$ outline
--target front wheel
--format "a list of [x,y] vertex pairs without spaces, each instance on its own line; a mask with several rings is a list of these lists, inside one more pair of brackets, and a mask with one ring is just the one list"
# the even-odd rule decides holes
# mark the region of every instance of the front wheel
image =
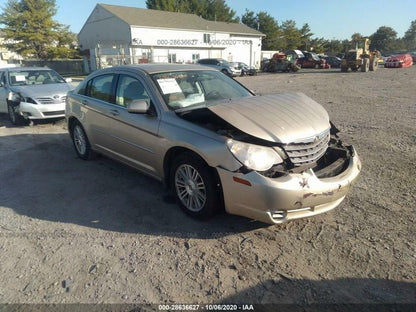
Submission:
[[24,118],[16,112],[17,106],[13,105],[8,101],[7,100],[8,114],[9,118],[13,125],[19,126],[23,124],[24,120]]
[[76,152],[78,156],[82,159],[86,160],[90,160],[94,158],[95,154],[95,153],[91,148],[91,146],[87,136],[81,124],[77,121],[72,127],[70,132],[72,141]]
[[181,207],[187,214],[200,219],[207,219],[212,216],[220,207],[219,184],[216,180],[214,172],[203,160],[189,153],[185,153],[177,157],[173,162],[171,169],[171,187],[175,194],[176,200]]

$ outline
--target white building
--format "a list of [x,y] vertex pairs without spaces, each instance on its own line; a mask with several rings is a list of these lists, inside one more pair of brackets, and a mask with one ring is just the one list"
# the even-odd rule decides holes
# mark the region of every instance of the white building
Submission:
[[243,24],[208,21],[193,14],[171,12],[101,4],[97,4],[78,35],[80,46],[84,53],[85,68],[87,72],[104,67],[122,64],[134,64],[151,62],[192,63],[201,58],[221,58],[231,61],[243,62],[259,68],[261,59],[261,39],[266,35]]

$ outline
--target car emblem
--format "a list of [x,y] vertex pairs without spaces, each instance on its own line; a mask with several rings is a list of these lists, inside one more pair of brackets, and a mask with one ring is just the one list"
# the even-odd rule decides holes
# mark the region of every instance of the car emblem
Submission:
[[55,99],[59,99],[61,97],[58,95],[54,95],[53,98]]

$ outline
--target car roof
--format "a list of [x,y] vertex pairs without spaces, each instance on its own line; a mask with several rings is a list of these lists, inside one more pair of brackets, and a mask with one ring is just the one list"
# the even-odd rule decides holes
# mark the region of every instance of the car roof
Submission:
[[152,74],[173,71],[179,71],[202,70],[200,69],[215,71],[215,69],[211,69],[208,67],[202,67],[201,65],[187,64],[162,64],[147,64],[131,65],[127,65],[112,67],[101,70],[101,72],[111,72],[115,70],[123,70],[142,71],[148,74]]
[[1,68],[3,69],[11,71],[38,71],[47,70],[51,70],[50,68],[46,67],[7,67],[5,68]]

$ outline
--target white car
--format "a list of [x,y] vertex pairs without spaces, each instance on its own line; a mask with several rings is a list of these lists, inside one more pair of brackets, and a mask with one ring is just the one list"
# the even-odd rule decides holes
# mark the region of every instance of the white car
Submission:
[[65,117],[65,102],[67,92],[75,88],[69,82],[71,80],[66,80],[53,70],[46,67],[10,67],[10,68],[0,68],[0,113],[8,113],[12,123],[16,125],[23,124],[25,121],[38,119],[61,118]]

